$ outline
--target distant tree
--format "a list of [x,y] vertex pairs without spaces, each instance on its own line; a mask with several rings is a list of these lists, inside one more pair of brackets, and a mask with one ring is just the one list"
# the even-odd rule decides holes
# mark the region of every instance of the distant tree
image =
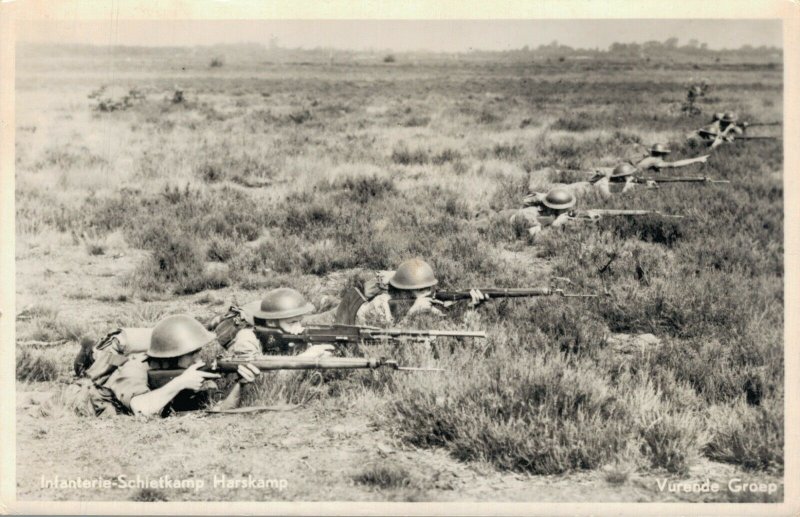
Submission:
[[214,57],[211,61],[209,65],[212,68],[218,67],[222,67],[223,65],[223,59],[220,57]]
[[391,54],[387,54],[383,59],[383,62],[386,63],[394,63],[396,60],[395,56]]
[[664,46],[670,49],[675,49],[677,46],[679,41],[677,37],[672,37],[665,40],[664,45]]

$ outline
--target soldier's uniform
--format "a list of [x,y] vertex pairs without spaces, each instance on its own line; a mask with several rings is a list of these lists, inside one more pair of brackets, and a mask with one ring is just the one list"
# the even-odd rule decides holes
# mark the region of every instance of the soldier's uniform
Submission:
[[[79,415],[105,417],[121,413],[132,414],[131,402],[133,398],[151,391],[148,381],[148,372],[150,368],[150,358],[168,358],[193,353],[217,338],[214,334],[205,330],[201,324],[189,316],[178,315],[165,318],[152,329],[125,329],[111,334],[100,343],[100,351],[95,362],[86,372],[87,376],[78,380],[63,391],[63,401]],[[162,415],[172,412],[198,409],[209,402],[207,391],[190,392],[184,389],[163,409]],[[125,354],[125,352],[140,347],[141,341],[131,342],[131,338],[144,339],[145,335],[149,337],[146,352],[138,350]],[[179,326],[186,330],[175,329]]]

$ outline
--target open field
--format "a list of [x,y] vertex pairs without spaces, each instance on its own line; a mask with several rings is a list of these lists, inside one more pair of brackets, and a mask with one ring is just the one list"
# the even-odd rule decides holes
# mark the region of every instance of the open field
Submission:
[[[782,119],[782,67],[745,63],[692,66],[657,62],[474,62],[462,60],[383,63],[381,56],[344,63],[225,60],[223,66],[209,67],[210,54],[119,53],[93,60],[81,52],[40,54],[24,48],[17,62],[16,214],[17,342],[67,340],[62,346],[17,346],[17,483],[20,499],[258,500],[779,501],[783,491],[783,162],[781,141],[738,144],[715,150],[701,174],[731,181],[730,185],[673,185],[605,201],[591,196],[581,200],[585,207],[651,209],[687,215],[684,219],[607,220],[570,231],[553,231],[534,245],[495,213],[520,206],[531,179],[543,189],[559,179],[536,172],[547,165],[568,168],[611,166],[638,155],[637,143],[669,142],[673,160],[698,154],[683,138],[716,111],[736,110],[745,121]],[[405,364],[442,366],[445,373],[364,372],[265,376],[247,396],[251,403],[308,402],[295,412],[242,415],[186,415],[165,420],[90,420],[35,402],[71,380],[71,362],[82,337],[98,338],[119,326],[150,326],[166,314],[187,313],[202,319],[255,299],[271,287],[295,286],[319,308],[326,308],[350,278],[369,270],[390,269],[413,255],[431,262],[443,287],[542,286],[557,276],[571,278],[577,291],[609,290],[610,297],[586,301],[555,298],[493,301],[473,311],[458,307],[441,320],[420,316],[415,328],[486,329],[486,343],[455,342],[453,347],[377,347],[368,353],[393,357]],[[207,490],[41,490],[40,478],[138,475],[206,478]],[[210,485],[214,474],[287,479],[285,491],[228,490]],[[706,77],[712,89],[700,103],[705,115],[690,117],[680,112],[688,81]],[[660,490],[658,481],[703,481],[709,478],[725,487],[719,493],[694,495]],[[777,485],[774,494],[731,492],[726,486],[731,478]]]

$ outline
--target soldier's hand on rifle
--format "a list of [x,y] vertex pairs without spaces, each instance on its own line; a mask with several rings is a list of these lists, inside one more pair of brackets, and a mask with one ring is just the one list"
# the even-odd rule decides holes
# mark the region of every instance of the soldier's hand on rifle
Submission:
[[198,361],[190,366],[176,378],[182,387],[193,391],[201,391],[204,386],[204,382],[208,379],[213,379],[220,378],[219,374],[212,373],[199,370],[205,364],[201,361]]
[[482,293],[479,289],[470,289],[470,298],[471,296],[470,304],[473,308],[488,300],[490,295]]
[[434,304],[446,306],[443,302],[438,301],[429,296],[421,296],[416,298],[414,303],[408,312],[409,315],[417,313],[422,313],[427,312],[435,314],[442,314],[440,310],[434,306]]
[[259,369],[251,363],[247,363],[238,366],[237,373],[240,377],[240,383],[250,383],[254,381],[261,373]]

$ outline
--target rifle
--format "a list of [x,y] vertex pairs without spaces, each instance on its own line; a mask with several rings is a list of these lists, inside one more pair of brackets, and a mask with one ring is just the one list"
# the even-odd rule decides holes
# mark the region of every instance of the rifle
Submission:
[[728,183],[731,181],[727,180],[719,180],[706,177],[635,177],[634,180],[638,183],[645,183],[648,181],[653,181],[657,183]]
[[652,215],[657,215],[662,217],[677,218],[682,218],[685,216],[666,214],[658,211],[648,210],[637,210],[633,209],[629,210],[617,209],[592,209],[578,212],[573,215],[578,220],[595,220],[605,216],[629,216]]
[[778,126],[783,124],[779,121],[775,121],[773,122],[743,122],[740,126],[746,129],[746,128],[759,126]]
[[765,136],[755,136],[746,135],[742,136],[735,136],[733,140],[735,143],[735,141],[746,140],[777,140],[777,137]]
[[363,342],[392,341],[398,341],[406,338],[418,340],[434,339],[438,337],[452,337],[461,338],[466,337],[486,339],[486,332],[395,329],[383,329],[374,327],[338,324],[327,326],[312,326],[305,328],[301,334],[288,334],[279,329],[270,327],[256,326],[254,331],[262,345],[262,350],[266,353],[284,353],[295,350],[303,349],[315,344],[327,344],[343,346],[356,346]]
[[[566,293],[561,289],[546,287],[516,289],[508,288],[480,288],[481,292],[487,294],[492,298],[509,298],[557,295],[563,297],[597,297],[597,294],[582,294]],[[369,301],[357,287],[351,287],[344,294],[336,313],[336,322],[345,325],[334,325],[340,327],[352,326],[356,319],[358,308]],[[447,291],[437,290],[432,293],[432,297],[439,301],[459,301],[471,299],[470,290]],[[396,293],[389,303],[408,302],[412,298],[397,298],[401,293]],[[559,277],[555,279],[572,283],[568,279]]]
[[[255,356],[243,355],[235,356],[221,357],[215,360],[212,365],[199,368],[199,370],[214,373],[235,373],[240,365],[250,364],[262,371],[287,370],[304,370],[315,369],[319,370],[336,369],[374,369],[385,367],[399,371],[443,371],[443,369],[399,366],[396,361],[381,358],[337,357],[310,357],[306,358],[293,356]],[[148,373],[148,384],[151,389],[158,389],[183,373],[186,369],[166,369],[154,370],[150,369]]]
[[[526,297],[549,296],[556,295],[562,297],[570,297],[589,298],[598,297],[597,293],[567,293],[562,289],[547,287],[536,287],[534,288],[480,288],[481,293],[488,295],[491,298],[511,298]],[[459,291],[435,291],[432,298],[442,301],[456,301],[467,300],[471,298],[469,289]]]

